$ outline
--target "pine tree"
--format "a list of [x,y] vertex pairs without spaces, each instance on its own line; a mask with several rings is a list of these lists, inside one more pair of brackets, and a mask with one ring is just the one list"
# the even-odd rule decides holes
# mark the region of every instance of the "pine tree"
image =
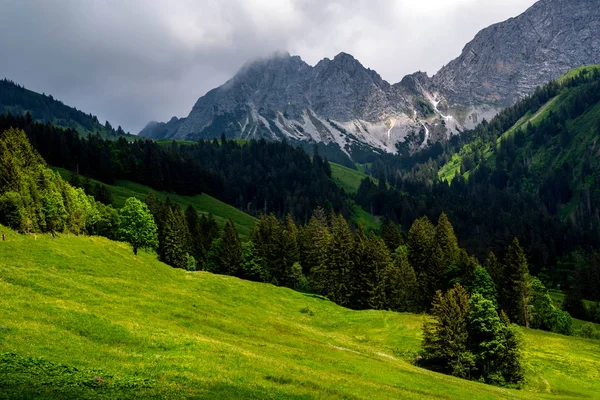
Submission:
[[484,267],[487,271],[491,278],[497,291],[498,291],[502,284],[504,280],[504,267],[499,261],[493,252],[490,252],[484,264]]
[[195,260],[198,266],[203,266],[205,262],[206,252],[203,243],[203,234],[198,214],[191,204],[185,209],[185,218],[190,236],[190,243],[191,253]]
[[403,244],[402,232],[396,223],[389,219],[386,219],[383,224],[381,230],[381,238],[385,243],[391,253],[395,252],[398,247]]
[[418,312],[425,310],[420,308],[419,290],[416,275],[412,266],[410,266],[406,252],[402,247],[398,247],[394,254],[388,270],[385,275],[386,299],[387,307],[392,310],[403,312]]
[[468,376],[472,361],[472,356],[467,353],[467,346],[469,337],[468,330],[469,295],[460,284],[457,284],[445,294],[437,290],[432,303],[432,311],[433,321],[426,322],[423,329],[423,341],[422,345],[423,355],[423,363],[432,369],[462,377]]
[[242,251],[242,246],[238,235],[234,225],[230,219],[227,219],[220,237],[214,241],[208,256],[208,264],[211,272],[228,275],[237,276],[242,276],[242,266],[244,261]]
[[282,224],[282,235],[281,239],[282,255],[282,268],[283,266],[282,277],[283,285],[294,289],[297,284],[297,272],[293,268],[295,264],[299,264],[300,255],[299,242],[299,231],[290,213],[288,214],[284,224]]
[[428,218],[426,216],[414,221],[408,233],[408,238],[407,242],[408,250],[408,257],[411,265],[415,270],[418,279],[420,279],[422,274],[427,272],[428,266],[432,251],[432,246],[435,234],[435,228]]
[[278,285],[284,283],[285,277],[284,246],[283,248],[283,230],[280,221],[272,214],[268,215],[262,215],[256,224],[252,233],[252,238],[255,248],[255,254],[263,263],[262,268],[267,274],[270,282]]
[[469,334],[469,341],[468,348],[474,356],[474,370],[478,377],[482,377],[488,383],[502,383],[498,370],[501,362],[500,356],[504,348],[503,334],[504,326],[496,310],[495,306],[490,300],[486,299],[480,293],[476,293],[471,296],[469,303],[468,328]]
[[447,267],[455,263],[457,259],[459,250],[458,243],[453,227],[449,221],[446,214],[442,213],[438,219],[438,223],[435,229],[434,243],[441,248],[443,256],[443,264]]
[[511,320],[520,325],[529,326],[529,300],[531,292],[530,279],[526,256],[516,237],[508,249],[505,260],[505,280],[501,292],[501,307],[506,313]]
[[163,242],[161,245],[162,250],[161,259],[166,263],[176,268],[186,269],[188,265],[188,259],[187,226],[184,224],[180,209],[176,210],[168,208],[164,225]]
[[354,267],[353,253],[354,245],[354,236],[345,218],[340,214],[334,219],[331,231],[331,243],[329,255],[328,270],[328,284],[324,294],[329,298],[338,304],[343,305],[348,304],[350,294],[350,274]]
[[302,230],[301,247],[301,263],[304,275],[308,277],[312,289],[319,293],[324,293],[327,289],[329,282],[329,274],[328,269],[330,249],[332,239],[325,214],[323,209],[316,209],[307,226]]

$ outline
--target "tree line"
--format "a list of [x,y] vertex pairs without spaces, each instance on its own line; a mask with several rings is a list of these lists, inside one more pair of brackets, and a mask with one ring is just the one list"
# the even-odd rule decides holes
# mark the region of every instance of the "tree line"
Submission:
[[194,144],[173,142],[167,145],[150,140],[139,140],[131,141],[124,137],[113,140],[105,139],[96,134],[82,137],[74,130],[59,129],[49,124],[36,123],[26,116],[0,115],[0,131],[13,127],[25,130],[34,147],[50,165],[67,169],[111,185],[117,179],[138,182],[159,191],[173,192],[182,195],[194,195],[206,193],[255,216],[272,212],[281,217],[289,213],[299,220],[307,221],[313,209],[319,206],[332,209],[345,215],[350,212],[348,198],[331,178],[331,170],[328,161],[321,157],[316,149],[312,158],[303,150],[284,142],[251,141],[246,144],[241,144],[223,137],[219,140],[203,141]]

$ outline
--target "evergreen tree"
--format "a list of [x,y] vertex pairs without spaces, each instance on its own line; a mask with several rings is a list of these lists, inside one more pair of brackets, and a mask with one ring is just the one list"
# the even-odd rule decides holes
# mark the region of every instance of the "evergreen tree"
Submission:
[[499,290],[503,282],[504,278],[504,267],[499,261],[493,252],[490,252],[484,264],[485,268],[492,280],[497,291]]
[[255,254],[263,263],[262,268],[268,275],[269,281],[276,285],[283,284],[285,280],[285,268],[283,238],[283,230],[280,221],[272,214],[268,215],[262,215],[256,224],[252,233],[252,238],[255,248]]
[[333,225],[331,231],[331,242],[329,255],[327,284],[323,293],[333,301],[341,305],[347,305],[349,301],[350,291],[350,274],[354,267],[353,251],[354,247],[354,236],[345,218],[341,214],[334,218]]
[[326,216],[323,209],[316,209],[307,226],[302,230],[301,251],[301,258],[300,262],[303,268],[303,273],[308,276],[311,287],[318,293],[325,293],[329,280],[329,276],[328,269],[330,248],[332,239],[328,225]]
[[133,252],[136,256],[139,249],[156,249],[158,245],[157,228],[153,218],[147,206],[136,198],[132,197],[127,199],[125,205],[119,212],[119,224],[118,235],[119,239],[127,242],[131,244],[133,248]]
[[395,252],[398,247],[403,244],[402,232],[396,223],[389,219],[386,219],[383,224],[381,230],[381,239],[384,241],[390,252]]
[[168,208],[164,226],[163,239],[163,243],[159,244],[162,250],[161,255],[162,261],[176,268],[188,269],[188,258],[187,227],[184,223],[180,208],[173,210],[172,208]]
[[537,278],[533,277],[531,281],[531,328],[536,329],[546,330],[548,331],[552,329],[554,325],[554,321],[555,311],[548,291],[541,281]]
[[222,232],[219,238],[214,240],[208,255],[208,267],[210,271],[215,273],[234,276],[241,276],[242,272],[242,266],[244,262],[242,251],[242,246],[238,235],[234,225],[230,219],[227,219]]
[[434,243],[441,248],[443,256],[443,264],[447,267],[455,263],[457,259],[459,250],[458,243],[453,227],[449,221],[446,214],[442,213],[438,219],[438,223],[435,229]]
[[423,363],[432,369],[462,377],[468,376],[473,362],[473,356],[466,351],[469,337],[468,332],[469,296],[461,284],[457,284],[445,294],[438,290],[432,302],[432,311],[433,321],[426,322],[423,329],[423,341],[422,345],[423,355]]
[[520,325],[529,326],[529,300],[531,292],[530,279],[528,265],[526,257],[519,243],[518,239],[515,238],[508,249],[505,260],[505,281],[502,287],[501,294],[501,307],[506,313],[511,320]]
[[431,255],[432,251],[432,246],[435,234],[435,228],[428,218],[426,216],[414,221],[408,233],[408,238],[407,242],[408,250],[408,255],[410,264],[415,269],[418,279],[420,279],[422,275],[426,273]]
[[386,299],[387,307],[392,310],[403,312],[419,312],[424,310],[420,308],[421,304],[419,297],[419,289],[416,275],[413,268],[409,263],[405,248],[398,247],[395,252],[389,268],[385,275]]
[[185,211],[185,218],[190,236],[190,246],[191,254],[194,258],[198,266],[203,266],[205,262],[206,252],[203,241],[203,234],[199,216],[194,208],[190,203]]

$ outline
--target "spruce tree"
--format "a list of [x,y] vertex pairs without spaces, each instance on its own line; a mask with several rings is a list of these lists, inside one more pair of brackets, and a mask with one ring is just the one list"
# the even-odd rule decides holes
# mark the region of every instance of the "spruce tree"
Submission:
[[408,250],[408,256],[411,266],[415,269],[418,279],[427,272],[428,266],[432,251],[432,246],[435,234],[435,228],[428,218],[425,216],[414,221],[408,233],[408,238],[407,242]]
[[185,218],[190,236],[190,241],[191,253],[199,266],[203,266],[205,262],[206,249],[204,248],[203,241],[203,234],[198,213],[190,203],[185,211]]
[[328,286],[325,290],[325,295],[338,304],[347,306],[350,295],[350,274],[354,267],[353,251],[354,247],[354,236],[345,218],[340,214],[334,219],[331,231],[331,243],[329,255],[328,270]]
[[174,210],[170,207],[167,211],[166,218],[164,224],[163,241],[161,244],[162,251],[161,258],[164,262],[176,268],[186,269],[188,264],[187,237],[187,227],[184,223],[181,217],[181,211]]
[[255,248],[255,254],[263,263],[262,268],[268,275],[270,282],[277,285],[283,284],[285,275],[284,251],[283,240],[283,230],[280,221],[272,214],[268,215],[261,215],[252,232],[252,238]]
[[504,267],[499,261],[493,252],[490,252],[484,264],[484,267],[488,273],[492,280],[497,291],[499,290],[503,283],[504,277]]
[[512,322],[529,327],[529,300],[531,293],[530,279],[528,266],[526,257],[521,247],[517,238],[515,238],[509,247],[505,259],[505,279],[501,291],[501,307],[506,313]]
[[398,247],[403,244],[402,232],[397,224],[390,219],[386,219],[383,224],[381,229],[381,233],[380,238],[384,241],[391,253],[395,252]]
[[331,241],[332,239],[325,214],[323,209],[316,209],[307,226],[305,226],[302,232],[301,249],[301,264],[303,269],[303,273],[308,277],[311,287],[319,294],[325,293],[329,284],[329,274],[328,269]]
[[293,268],[295,264],[299,264],[300,255],[299,240],[299,231],[290,213],[288,214],[285,221],[282,225],[282,235],[281,239],[282,255],[282,285],[292,288],[296,285],[297,279],[297,271]]
[[394,254],[388,270],[385,275],[386,297],[387,307],[392,310],[402,312],[416,312],[425,311],[421,306],[421,302],[419,298],[419,290],[416,275],[413,268],[409,263],[405,248],[398,247]]
[[242,266],[244,261],[242,251],[242,246],[238,235],[234,225],[230,219],[227,219],[220,237],[214,241],[208,256],[208,264],[211,272],[228,275],[237,276],[242,276]]
[[425,323],[423,330],[423,341],[422,345],[423,355],[423,363],[432,369],[462,377],[466,377],[472,363],[472,356],[467,353],[468,336],[468,328],[469,296],[467,292],[460,284],[457,284],[445,294],[437,290],[432,303],[432,312],[433,319]]
[[453,227],[449,221],[446,214],[442,213],[438,219],[438,223],[435,229],[434,243],[441,248],[443,256],[443,264],[447,267],[456,262],[459,250],[458,243]]

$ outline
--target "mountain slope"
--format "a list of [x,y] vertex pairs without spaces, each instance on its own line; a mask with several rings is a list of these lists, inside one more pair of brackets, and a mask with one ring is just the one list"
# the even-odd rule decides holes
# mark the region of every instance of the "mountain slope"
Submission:
[[66,105],[55,99],[50,95],[40,94],[20,86],[9,80],[4,79],[0,81],[0,114],[10,113],[17,116],[25,115],[28,111],[34,121],[44,123],[50,123],[57,127],[74,129],[83,135],[88,135],[94,133],[99,133],[103,136],[112,137],[116,137],[126,135],[119,126],[116,130],[109,125],[101,125],[97,117],[83,112],[72,107]]
[[[579,193],[586,192],[589,197],[588,202],[595,204],[597,196],[595,188],[600,172],[596,159],[600,134],[600,65],[575,69],[557,81],[562,85],[544,104],[534,100],[529,106],[520,108],[517,115],[518,121],[509,129],[499,135],[497,139],[476,136],[462,147],[439,171],[440,178],[450,181],[458,173],[467,178],[475,171],[484,168],[501,171],[509,175],[514,175],[509,184],[517,187],[521,190],[538,192],[543,197],[553,195],[560,197],[555,199],[560,204],[566,205],[572,201],[579,202]],[[574,210],[570,208],[565,216]]]
[[409,363],[418,349],[423,316],[376,311],[350,311],[324,300],[286,289],[203,272],[189,273],[166,266],[145,252],[135,257],[128,246],[100,238],[80,237],[19,236],[0,227],[8,236],[8,240],[0,243],[0,361],[0,398],[176,398],[187,397],[216,399],[235,398],[294,398],[411,399],[434,398],[456,399],[543,398],[561,399],[593,397],[599,392],[600,342],[529,330],[525,330],[527,381],[524,390],[503,389],[438,374],[415,367]]
[[525,12],[517,17],[489,27],[479,32],[473,40],[465,46],[460,56],[441,69],[433,78],[434,83],[451,103],[456,103],[461,105],[483,103],[508,106],[534,91],[535,87],[557,78],[574,67],[600,63],[600,9],[596,0],[540,0]]

